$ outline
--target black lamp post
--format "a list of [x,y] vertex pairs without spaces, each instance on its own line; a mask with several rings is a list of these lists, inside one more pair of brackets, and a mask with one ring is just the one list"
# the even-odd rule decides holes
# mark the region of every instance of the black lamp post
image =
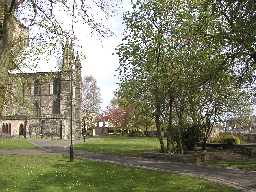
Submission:
[[73,97],[73,80],[72,67],[71,65],[70,72],[70,152],[69,150],[70,154],[70,161],[71,163],[74,159],[73,141],[73,134],[72,125],[73,121],[72,123],[73,119],[73,101],[72,103]]

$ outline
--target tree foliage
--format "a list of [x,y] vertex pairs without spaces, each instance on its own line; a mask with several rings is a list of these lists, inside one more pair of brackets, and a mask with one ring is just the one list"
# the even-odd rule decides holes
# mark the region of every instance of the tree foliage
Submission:
[[[138,1],[134,4],[132,12],[128,12],[124,17],[126,28],[126,33],[122,43],[118,48],[118,53],[120,60],[119,74],[120,80],[120,90],[131,102],[142,101],[148,105],[154,117],[162,152],[165,151],[177,150],[182,153],[186,139],[194,134],[190,131],[193,129],[198,132],[198,136],[193,142],[201,142],[205,144],[211,133],[213,125],[221,120],[222,117],[227,113],[235,114],[239,111],[248,111],[248,91],[240,88],[237,83],[236,74],[234,70],[235,66],[230,64],[227,49],[229,45],[222,43],[226,40],[221,35],[222,29],[220,19],[223,16],[216,13],[215,9],[218,2],[202,1],[177,1],[156,0],[152,1]],[[167,148],[165,149],[162,132],[166,129],[167,139]]]
[[81,109],[82,113],[93,113],[98,114],[100,110],[101,98],[100,90],[98,86],[95,78],[91,76],[87,76],[83,78],[81,90]]

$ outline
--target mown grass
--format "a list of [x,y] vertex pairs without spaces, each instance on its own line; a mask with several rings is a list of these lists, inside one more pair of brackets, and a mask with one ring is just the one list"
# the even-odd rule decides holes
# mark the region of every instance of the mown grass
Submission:
[[132,155],[136,154],[137,155],[144,152],[151,151],[156,151],[156,152],[160,150],[159,145],[157,138],[139,137],[118,137],[113,136],[111,137],[91,138],[87,139],[85,143],[82,143],[75,145],[75,148],[79,150],[85,150],[93,152],[106,153],[118,154],[123,155]]
[[0,138],[0,149],[31,149],[36,147],[34,146],[27,141],[26,139],[20,138]]
[[186,176],[180,176],[168,173],[124,167],[105,163],[77,160],[71,163],[67,161],[67,159],[61,156],[54,156],[49,156],[0,156],[0,165],[1,169],[0,174],[0,192],[6,192],[4,191],[15,192],[68,192],[72,191],[77,192],[159,192],[220,192],[234,192],[237,190],[203,180]]

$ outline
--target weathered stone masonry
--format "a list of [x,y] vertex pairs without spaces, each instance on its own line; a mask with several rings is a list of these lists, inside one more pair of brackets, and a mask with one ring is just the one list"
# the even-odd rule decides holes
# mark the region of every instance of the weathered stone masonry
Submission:
[[[63,63],[60,71],[56,72],[19,73],[10,75],[10,82],[7,88],[7,98],[0,123],[0,135],[9,135],[13,136],[18,135],[24,135],[28,136],[30,135],[51,136],[65,139],[69,138],[70,132],[71,102],[71,80],[72,78],[73,98],[72,96],[73,120],[73,126],[72,126],[75,137],[80,137],[81,130],[80,119],[80,114],[81,96],[80,92],[81,86],[81,64],[78,56],[75,57],[71,44],[66,44],[63,50]],[[6,125],[8,125],[8,131],[6,130]]]

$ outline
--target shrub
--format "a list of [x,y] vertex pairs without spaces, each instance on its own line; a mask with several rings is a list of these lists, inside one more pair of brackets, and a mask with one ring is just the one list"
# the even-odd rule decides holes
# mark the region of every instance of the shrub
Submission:
[[224,135],[222,138],[222,143],[230,145],[239,144],[241,143],[239,137],[232,135]]
[[241,141],[239,137],[235,135],[228,133],[221,133],[216,136],[210,139],[210,143],[219,143],[231,145],[237,144],[241,144]]
[[193,150],[195,148],[196,144],[200,142],[200,139],[201,133],[198,125],[194,125],[189,127],[188,127],[184,129],[183,128],[182,136],[182,140],[184,147],[189,150]]

